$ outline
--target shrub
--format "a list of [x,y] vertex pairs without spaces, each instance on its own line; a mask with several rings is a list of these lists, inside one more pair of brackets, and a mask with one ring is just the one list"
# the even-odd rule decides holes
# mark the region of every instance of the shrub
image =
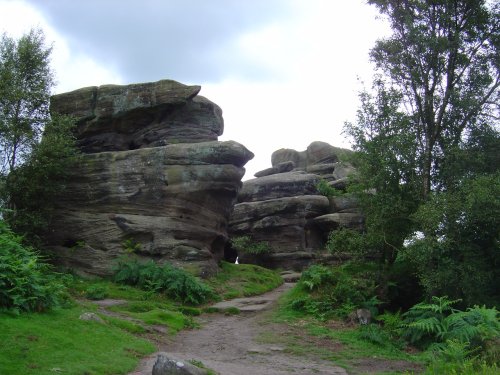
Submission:
[[357,333],[360,339],[364,340],[383,347],[388,346],[391,342],[391,338],[389,334],[382,328],[375,324],[368,324],[360,326]]
[[329,232],[328,240],[326,246],[329,251],[333,254],[343,254],[347,253],[355,257],[361,258],[366,255],[369,249],[370,248],[365,235],[356,230],[345,228],[340,228],[340,229]]
[[58,281],[55,274],[51,273],[50,266],[44,262],[42,258],[31,248],[23,245],[21,237],[14,234],[6,224],[5,222],[0,220],[0,308],[12,311],[18,313],[22,311],[43,311],[59,305],[63,302],[65,295],[65,289],[61,282]]
[[0,187],[0,197],[4,206],[16,209],[4,211],[4,218],[15,232],[23,235],[24,242],[37,246],[41,244],[43,236],[49,227],[54,211],[55,205],[61,194],[65,189],[74,166],[78,161],[80,155],[75,145],[75,138],[73,132],[76,124],[72,118],[65,116],[53,115],[51,121],[46,124],[41,141],[33,147],[31,154],[18,166],[6,176],[2,178],[3,182]]
[[158,265],[151,260],[145,263],[141,263],[136,259],[131,259],[127,258],[118,262],[118,264],[115,269],[114,278],[116,282],[132,285],[148,291],[163,292],[168,296],[184,303],[196,304],[201,304],[216,296],[211,288],[192,275],[181,269],[176,268],[168,264]]
[[352,269],[349,264],[338,267],[329,267],[321,265],[313,265],[303,273],[297,287],[308,293],[290,302],[290,307],[294,310],[301,311],[320,319],[327,319],[333,316],[345,317],[356,308],[369,308],[375,316],[376,313],[375,308],[380,302],[374,297],[375,293],[375,284],[372,277],[370,277],[369,272]]
[[86,289],[85,293],[85,297],[92,300],[101,300],[107,298],[109,293],[107,287],[102,285],[91,285]]
[[336,189],[330,185],[329,184],[326,180],[322,179],[316,184],[316,188],[319,193],[324,196],[329,197],[339,196],[342,195],[342,191]]
[[266,254],[272,252],[268,242],[258,242],[254,241],[248,236],[238,236],[233,238],[232,238],[230,242],[232,247],[239,252],[248,254],[257,255]]
[[490,308],[475,306],[464,311],[457,310],[452,307],[459,300],[450,300],[446,296],[442,297],[433,297],[429,303],[422,302],[414,306],[404,314],[403,335],[410,343],[426,348],[432,346],[436,348],[448,347],[450,342],[462,344],[469,350],[483,350],[488,342],[500,336],[500,325],[497,308]]

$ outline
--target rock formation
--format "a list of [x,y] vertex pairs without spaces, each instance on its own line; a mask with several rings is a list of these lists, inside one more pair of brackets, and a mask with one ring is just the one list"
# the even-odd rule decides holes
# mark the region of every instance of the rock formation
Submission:
[[[348,196],[340,196],[326,197],[318,191],[318,183],[323,179],[331,186],[340,190],[345,188],[346,177],[354,170],[348,163],[339,161],[339,157],[349,154],[350,150],[340,149],[323,142],[314,142],[304,151],[300,152],[289,149],[280,149],[272,154],[272,167],[255,174],[256,178],[244,182],[230,220],[230,232],[232,237],[249,236],[253,241],[269,243],[270,253],[257,255],[247,254],[238,254],[242,262],[258,263],[270,267],[289,269],[301,269],[314,260],[323,248],[329,232],[340,227],[361,229],[363,225],[363,217],[354,199]],[[225,250],[229,254],[235,251],[229,247]]]
[[245,147],[233,141],[219,142],[217,138],[223,131],[222,110],[206,98],[197,96],[200,86],[186,86],[174,81],[164,80],[157,82],[122,86],[112,85],[85,88],[52,97],[50,111],[74,116],[77,120],[76,136],[78,145],[84,154],[72,174],[65,193],[60,199],[47,241],[49,250],[60,264],[87,274],[108,275],[117,259],[132,250],[139,256],[190,268],[202,274],[212,271],[222,256],[227,237],[227,221],[240,188],[245,163],[254,156]]

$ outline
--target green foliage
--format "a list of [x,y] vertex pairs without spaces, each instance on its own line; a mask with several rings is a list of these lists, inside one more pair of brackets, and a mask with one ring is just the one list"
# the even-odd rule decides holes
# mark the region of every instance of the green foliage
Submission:
[[131,254],[137,252],[141,250],[141,245],[133,240],[134,239],[128,239],[123,242],[123,246],[124,250],[127,254]]
[[322,179],[316,184],[316,188],[321,195],[328,197],[340,196],[342,193],[341,191],[336,189],[329,184],[327,180]]
[[197,305],[206,302],[214,297],[214,293],[211,288],[192,275],[183,270],[174,267],[168,264],[159,265],[151,260],[145,263],[141,263],[136,259],[125,259],[119,261],[115,269],[114,280],[117,282],[135,286],[149,291],[162,292],[174,299],[183,302]]
[[28,241],[35,244],[39,244],[39,238],[47,229],[53,214],[55,203],[65,188],[71,171],[78,159],[78,153],[76,149],[73,131],[75,124],[73,119],[65,116],[53,116],[52,120],[46,124],[42,140],[38,143],[33,145],[30,154],[26,156],[24,163],[15,169],[4,179],[2,188],[0,190],[2,200],[7,203],[11,209],[5,212],[5,217],[15,232],[23,234]]
[[22,244],[22,238],[13,233],[4,221],[0,221],[0,309],[7,309],[15,312],[28,311],[43,311],[61,305],[64,301],[66,297],[64,286],[51,271],[50,267],[33,249]]
[[240,314],[241,310],[236,307],[229,307],[223,310],[225,315],[236,315]]
[[393,33],[388,37],[377,41],[371,52],[371,57],[377,68],[384,76],[384,80],[401,94],[415,136],[412,148],[416,151],[419,168],[414,171],[421,176],[422,195],[425,199],[439,176],[448,152],[459,144],[465,131],[471,129],[482,123],[488,123],[491,127],[498,118],[488,116],[498,110],[495,106],[499,96],[500,74],[497,57],[499,52],[498,31],[500,24],[500,6],[497,2],[489,3],[484,0],[460,3],[449,0],[442,0],[430,3],[423,0],[404,2],[389,0],[369,0],[389,20]]
[[346,228],[342,228],[330,232],[327,240],[326,247],[332,254],[342,255],[343,254],[349,254],[355,257],[362,258],[370,254],[371,244],[370,246],[368,236],[358,231]]
[[[388,275],[396,275],[394,264],[401,269],[415,269],[417,280],[406,277],[392,290],[382,277],[378,281],[389,298],[399,298],[398,303],[404,303],[404,290],[419,291],[420,286],[426,297],[444,295],[463,299],[465,305],[498,303],[500,292],[498,239],[500,211],[498,207],[498,148],[500,141],[498,130],[498,107],[500,80],[498,61],[500,15],[498,2],[411,1],[369,0],[391,24],[392,34],[378,41],[370,54],[378,70],[370,90],[361,91],[356,123],[346,123],[345,132],[352,138],[357,173],[352,179],[351,190],[357,196],[366,218],[364,234],[350,237],[345,232],[331,235],[332,249],[355,250],[351,253],[374,256]],[[425,235],[406,248],[404,242],[420,231]],[[414,293],[409,300],[423,298]],[[418,280],[421,286],[411,284]]]
[[472,359],[468,359],[462,362],[451,362],[445,359],[437,358],[426,370],[424,374],[427,375],[439,375],[443,374],[458,375],[496,375],[500,372],[500,368],[496,364],[490,365],[483,361]]
[[80,306],[67,309],[58,309],[42,314],[26,313],[16,316],[6,314],[0,315],[0,374],[51,375],[58,373],[57,368],[63,374],[125,374],[135,370],[140,358],[154,352],[156,347],[149,341],[136,337],[117,326],[126,323],[104,324],[93,321],[84,321],[79,319],[80,315],[88,310]]
[[425,233],[422,238],[413,240],[402,251],[399,256],[403,260],[410,262],[417,271],[418,278],[427,295],[448,295],[454,298],[462,298],[467,306],[476,303],[497,303],[500,299],[500,254],[498,250],[500,221],[500,172],[471,179],[464,182],[460,188],[452,192],[433,194],[428,202],[422,205],[413,217]]
[[101,317],[104,321],[110,324],[115,327],[119,328],[127,332],[134,334],[139,334],[146,333],[146,329],[140,325],[128,320],[114,317],[102,314]]
[[19,163],[25,161],[33,148],[38,142],[44,126],[49,118],[49,101],[51,88],[54,84],[53,73],[50,68],[50,56],[52,48],[46,46],[44,34],[41,29],[33,29],[18,40],[14,40],[4,33],[0,40],[0,174],[7,174],[12,172]]
[[359,327],[358,334],[360,339],[368,341],[374,344],[379,345],[383,347],[391,344],[391,338],[387,331],[375,324],[366,324],[368,325],[363,325]]
[[221,270],[215,275],[206,281],[222,298],[227,299],[257,295],[267,292],[274,289],[284,282],[278,272],[255,265],[249,264],[235,264],[222,261],[220,265]]
[[206,371],[206,375],[216,375],[218,374],[214,371],[206,367],[201,361],[193,359],[189,360],[188,361],[188,362],[199,368],[203,369]]
[[237,236],[230,240],[232,247],[239,252],[247,254],[258,255],[267,254],[271,252],[271,248],[267,242],[257,242],[252,240],[250,236]]
[[296,288],[305,291],[289,302],[289,306],[292,310],[299,311],[323,320],[329,319],[335,316],[345,317],[350,313],[357,308],[369,308],[375,311],[377,305],[381,302],[374,298],[376,287],[367,269],[363,271],[350,269],[348,265],[337,267],[330,267],[319,265],[313,265],[301,274],[302,275]]
[[449,340],[467,344],[467,348],[483,347],[487,341],[496,338],[500,335],[500,323],[498,317],[498,312],[495,308],[489,309],[485,307],[475,306],[464,311],[458,310],[452,307],[459,300],[450,300],[446,297],[433,297],[430,303],[422,302],[414,306],[404,314],[403,335],[411,343],[424,347],[428,347],[432,344],[439,343],[445,343]]
[[403,322],[400,310],[394,313],[387,311],[385,313],[377,316],[376,319],[377,321],[382,323],[384,331],[393,339],[397,338],[401,335]]
[[85,297],[92,300],[101,300],[107,298],[109,294],[107,287],[103,285],[95,284],[97,285],[92,285],[88,287],[85,291]]
[[159,325],[167,327],[172,335],[185,328],[194,328],[195,324],[191,316],[187,316],[178,311],[176,311],[164,308],[162,306],[154,308],[146,305],[141,309],[136,309],[137,305],[135,304],[128,304],[124,305],[119,305],[112,308],[113,311],[118,311],[122,313],[125,313],[133,318],[141,321],[148,325]]

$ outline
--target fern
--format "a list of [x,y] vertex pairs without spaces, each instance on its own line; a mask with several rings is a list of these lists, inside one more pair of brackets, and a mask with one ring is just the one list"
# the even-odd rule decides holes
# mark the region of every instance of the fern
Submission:
[[215,295],[212,289],[192,275],[183,270],[174,267],[168,264],[159,265],[151,261],[145,263],[141,263],[136,259],[128,259],[120,261],[115,269],[114,278],[117,282],[135,286],[148,291],[155,292],[162,292],[176,300],[191,304],[200,304],[214,297]]
[[418,311],[425,311],[432,312],[436,314],[444,314],[452,312],[459,311],[451,307],[462,300],[458,299],[454,300],[449,300],[447,296],[438,297],[434,296],[431,299],[431,303],[424,303],[424,302],[417,304],[411,308],[411,310]]
[[376,320],[383,323],[384,330],[390,334],[392,338],[393,337],[401,335],[403,324],[400,310],[395,313],[385,312],[385,313],[376,317]]
[[430,303],[420,303],[412,307],[407,313],[403,314],[404,320],[402,327],[404,337],[411,343],[426,347],[438,343],[443,344],[449,341],[464,344],[469,349],[484,346],[485,341],[493,339],[500,336],[500,324],[498,318],[498,311],[494,308],[491,309],[484,307],[475,306],[464,311],[456,310],[452,306],[460,300],[450,300],[446,297],[433,297]]

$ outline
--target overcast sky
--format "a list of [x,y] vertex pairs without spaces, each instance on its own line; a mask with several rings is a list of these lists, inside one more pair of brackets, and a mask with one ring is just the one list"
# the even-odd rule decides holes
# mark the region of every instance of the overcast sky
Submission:
[[376,40],[387,33],[388,28],[377,16],[375,9],[365,4],[364,0],[43,0],[0,0],[0,31],[17,38],[32,27],[39,27],[44,30],[48,41],[55,43],[52,59],[58,82],[55,94],[87,86],[112,83],[123,84],[171,79],[187,84],[198,84],[202,86],[201,94],[221,106],[224,112],[225,130],[220,140],[234,140],[243,144],[257,156],[247,164],[245,179],[251,178],[255,172],[270,167],[272,152],[283,147],[302,151],[314,140],[324,141],[336,146],[349,147],[349,143],[341,133],[344,121],[353,121],[358,104],[357,92],[362,88],[358,78],[368,82],[373,73],[367,54]]

